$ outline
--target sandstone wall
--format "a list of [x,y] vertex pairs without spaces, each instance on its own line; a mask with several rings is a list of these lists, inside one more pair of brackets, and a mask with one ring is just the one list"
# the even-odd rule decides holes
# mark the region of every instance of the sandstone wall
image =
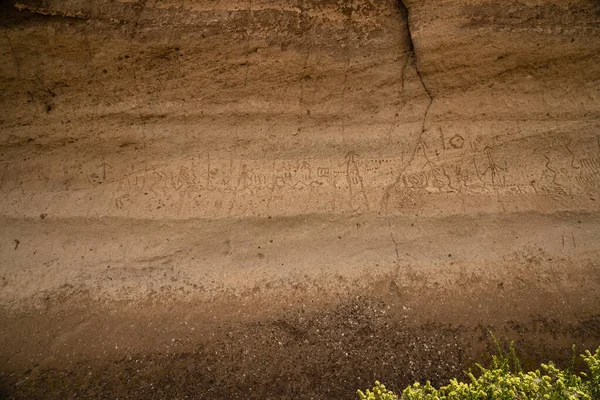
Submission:
[[[417,366],[391,369],[389,359],[407,345],[410,335],[395,337],[389,333],[367,345],[359,334],[346,345],[355,352],[333,353],[310,369],[337,370],[331,379],[347,379],[337,393],[349,394],[365,382],[352,378],[357,362],[386,343],[390,348],[362,376],[402,380],[459,372],[491,327],[521,341],[535,359],[576,342],[589,347],[599,344],[600,170],[600,9],[596,1],[379,0],[245,0],[26,0],[2,4],[0,23],[0,291],[4,376],[19,376],[32,368],[72,368],[75,361],[109,363],[132,354],[164,356],[172,331],[187,338],[176,354],[221,342],[232,323],[256,341],[236,342],[240,350],[259,346],[268,354],[280,341],[264,344],[257,339],[279,314],[286,325],[308,329],[297,317],[308,307],[316,325],[325,327],[347,318],[344,308],[359,296],[375,299],[391,320],[375,318],[370,300],[359,300],[361,321],[385,324],[397,332],[420,332],[426,343],[457,343],[440,357],[455,360],[441,371],[430,370],[421,350]],[[230,399],[237,387],[262,386],[267,394],[282,391],[265,383],[290,366],[290,356],[268,362],[275,368],[250,383],[231,384]],[[259,365],[231,362],[233,343],[209,368],[225,374],[227,362],[242,373]],[[297,370],[289,375],[299,393],[309,393],[315,381]],[[205,327],[203,334],[185,334],[173,327],[173,318]],[[560,325],[560,335],[538,326],[540,319]],[[284,328],[306,357],[314,352]],[[322,351],[332,344],[320,336],[310,339]],[[161,328],[147,334],[148,320]],[[426,328],[432,323],[447,326],[442,331]],[[124,340],[129,344],[113,349],[112,343]],[[126,340],[120,329],[131,324]]]

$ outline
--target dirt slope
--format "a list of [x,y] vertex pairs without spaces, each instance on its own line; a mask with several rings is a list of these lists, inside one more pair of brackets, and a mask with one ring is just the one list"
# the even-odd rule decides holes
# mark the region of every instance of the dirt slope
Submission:
[[600,345],[600,73],[600,9],[596,1],[522,0],[501,3],[476,0],[242,1],[214,0],[30,0],[2,3],[0,53],[0,394],[12,398],[350,398],[377,378],[400,387],[418,378],[440,381],[459,374],[489,346],[488,331],[517,342],[526,362],[569,359],[571,344],[589,348]]

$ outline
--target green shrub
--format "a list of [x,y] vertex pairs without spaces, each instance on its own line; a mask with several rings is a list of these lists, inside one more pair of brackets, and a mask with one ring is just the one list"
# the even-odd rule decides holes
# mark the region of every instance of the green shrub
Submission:
[[376,385],[371,392],[368,388],[364,394],[361,390],[358,390],[358,395],[361,400],[396,400],[399,398],[391,391],[387,390],[385,386],[378,381],[376,381]]
[[523,372],[518,359],[511,344],[510,350],[508,354],[503,353],[498,345],[499,354],[494,356],[489,369],[477,364],[480,371],[477,377],[471,372],[467,373],[468,382],[460,382],[456,379],[452,379],[449,384],[438,389],[434,388],[428,381],[424,386],[417,382],[403,391],[400,397],[387,389],[377,381],[372,391],[367,389],[366,394],[359,390],[358,395],[361,400],[538,400],[600,400],[600,346],[593,355],[589,350],[581,356],[590,371],[576,374],[573,369],[573,365],[565,370],[558,369],[553,363],[541,364],[541,369],[529,372]]

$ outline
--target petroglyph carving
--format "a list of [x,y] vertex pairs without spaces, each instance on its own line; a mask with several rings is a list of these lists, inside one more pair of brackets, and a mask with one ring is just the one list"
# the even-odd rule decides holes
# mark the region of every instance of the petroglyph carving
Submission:
[[359,211],[362,207],[369,211],[369,204],[366,192],[365,191],[365,187],[358,162],[359,155],[355,151],[350,151],[345,155],[345,159],[342,164],[345,168],[349,194],[349,207],[355,211]]
[[124,206],[129,199],[130,198],[129,194],[125,194],[121,196],[120,196],[115,199],[115,206],[118,210],[122,210],[124,207]]
[[426,188],[428,184],[428,180],[426,172],[420,172],[406,176],[403,176],[403,181],[406,187],[411,188],[417,188],[422,189]]
[[303,160],[301,168],[300,169],[301,182],[309,185],[312,179],[312,168],[308,162],[304,161]]
[[154,195],[158,196],[159,194],[158,190],[162,191],[162,195],[167,195],[168,191],[168,179],[167,174],[163,171],[152,171],[152,177],[154,180],[148,189],[155,194]]
[[577,183],[583,188],[592,189],[600,188],[600,157],[598,158],[585,158],[580,160],[581,169],[580,170],[580,174],[576,178]]
[[250,183],[252,180],[248,171],[248,168],[246,164],[242,164],[242,169],[238,176],[236,190],[240,189],[244,190],[248,188]]
[[105,158],[102,156],[101,163],[97,166],[97,170],[87,176],[88,182],[93,186],[102,184],[107,182],[107,170],[113,166],[106,162]]
[[317,176],[320,177],[328,177],[330,174],[330,169],[327,167],[318,167],[317,170]]
[[[407,207],[413,208],[434,197],[420,197],[438,194],[450,194],[512,197],[515,202],[518,197],[530,194],[560,199],[565,203],[578,190],[591,192],[600,189],[600,158],[588,151],[585,157],[577,157],[584,146],[571,141],[549,148],[538,165],[518,176],[508,170],[506,160],[499,164],[496,158],[504,155],[503,149],[486,145],[482,140],[462,152],[445,151],[437,138],[427,137],[420,141],[408,166],[400,158],[366,158],[351,150],[337,159],[275,159],[265,160],[235,159],[230,152],[198,156],[164,165],[154,165],[141,159],[125,169],[114,168],[109,160],[102,157],[96,162],[74,161],[76,168],[66,168],[62,174],[53,170],[24,178],[22,173],[6,164],[0,172],[0,191],[5,199],[24,196],[26,190],[48,190],[55,187],[63,193],[70,193],[90,191],[89,195],[77,196],[91,204],[86,206],[86,215],[136,213],[140,215],[150,212],[162,215],[224,215],[222,210],[230,215],[251,215],[273,213],[284,206],[287,213],[315,211],[332,212],[377,210],[371,200],[387,193],[394,197],[391,203],[399,211]],[[459,134],[446,141],[447,149],[455,149]],[[399,180],[393,183],[403,167]],[[85,170],[85,165],[91,165],[91,170]],[[56,186],[59,181],[65,185]]]
[[182,166],[179,170],[179,172],[177,175],[171,174],[171,184],[175,191],[181,190],[182,188],[187,189],[194,188],[196,183],[196,177],[192,170],[188,169],[186,166]]
[[[493,156],[493,152],[492,147],[486,146],[483,151],[485,155],[486,161],[485,168],[481,174],[478,173],[479,179],[483,182],[485,182],[485,179],[489,179],[489,182],[494,186],[502,186],[506,185],[505,173],[507,170],[506,166],[501,168],[495,161]],[[479,169],[476,162],[475,163],[476,169]]]
[[460,135],[455,135],[449,141],[452,148],[458,149],[462,149],[464,145],[464,138]]

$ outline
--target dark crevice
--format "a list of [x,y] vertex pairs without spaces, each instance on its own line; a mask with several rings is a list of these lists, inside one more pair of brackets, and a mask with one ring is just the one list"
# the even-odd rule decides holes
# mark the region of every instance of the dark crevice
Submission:
[[[406,17],[406,30],[408,35],[409,53],[409,61],[407,61],[407,66],[409,63],[411,55],[414,61],[415,70],[423,88],[425,91],[429,99],[429,102],[426,108],[422,123],[422,127],[421,134],[425,133],[426,127],[426,122],[429,110],[433,103],[433,97],[430,91],[426,85],[423,79],[420,71],[418,65],[418,60],[414,45],[410,23],[410,12],[408,8],[404,2],[404,0],[400,0],[399,2],[403,12]],[[404,78],[402,83],[404,86]],[[404,70],[403,73],[404,76]]]

